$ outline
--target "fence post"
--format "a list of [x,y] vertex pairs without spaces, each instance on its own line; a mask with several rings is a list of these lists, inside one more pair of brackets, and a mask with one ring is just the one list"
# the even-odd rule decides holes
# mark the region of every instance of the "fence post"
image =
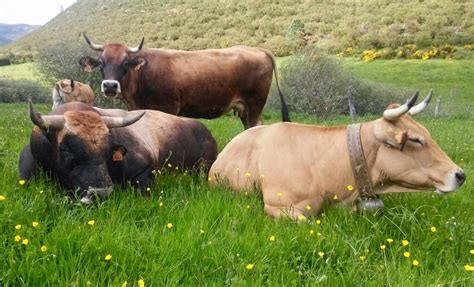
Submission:
[[436,118],[439,114],[440,110],[440,104],[441,98],[439,95],[436,99],[435,112],[435,116]]
[[355,120],[356,118],[356,110],[352,93],[352,86],[349,86],[348,91],[348,100],[350,115],[352,120]]

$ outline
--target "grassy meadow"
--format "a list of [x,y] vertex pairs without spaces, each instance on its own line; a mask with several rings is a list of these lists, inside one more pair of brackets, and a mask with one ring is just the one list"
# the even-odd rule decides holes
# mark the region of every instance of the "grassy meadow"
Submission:
[[[411,194],[390,194],[382,197],[386,206],[384,214],[379,217],[355,215],[346,207],[326,207],[320,215],[310,218],[310,223],[298,223],[287,220],[274,221],[264,214],[262,198],[258,195],[235,195],[225,188],[209,189],[204,175],[165,174],[159,177],[149,198],[144,198],[131,188],[122,189],[117,187],[111,198],[95,206],[82,206],[66,197],[60,187],[42,177],[25,187],[17,183],[18,153],[27,142],[32,125],[27,117],[26,104],[1,104],[0,109],[0,199],[0,286],[122,286],[125,281],[131,286],[138,286],[140,279],[148,286],[179,285],[226,285],[249,286],[266,285],[387,286],[473,286],[474,273],[465,270],[466,265],[474,266],[474,255],[469,251],[474,249],[474,205],[472,176],[474,172],[474,119],[473,115],[433,118],[427,116],[419,118],[451,158],[466,171],[468,182],[455,194],[441,197],[430,192]],[[229,115],[213,121],[204,121],[218,141],[220,149],[242,129],[240,121]],[[331,125],[351,122],[347,117],[322,121],[295,114],[294,121]],[[279,121],[278,113],[265,112],[266,123]],[[38,110],[49,112],[49,105],[37,105]],[[407,240],[409,244],[403,247],[402,240]]]

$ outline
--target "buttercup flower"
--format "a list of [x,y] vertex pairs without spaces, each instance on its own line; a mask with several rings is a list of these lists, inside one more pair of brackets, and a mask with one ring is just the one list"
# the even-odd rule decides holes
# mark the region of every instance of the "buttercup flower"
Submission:
[[173,224],[171,223],[169,223],[165,226],[169,229],[171,229],[173,226]]
[[123,283],[122,283],[121,287],[127,287],[128,286],[128,282],[126,281]]
[[3,201],[7,198],[5,196],[1,195],[0,196],[0,201]]
[[43,245],[43,247],[42,245],[40,249],[42,252],[46,252],[48,250],[47,246]]
[[403,255],[404,257],[409,258],[411,256],[410,252],[404,252]]
[[471,255],[474,255],[474,249],[471,249],[470,252]]
[[317,219],[319,220],[316,220],[316,224],[319,225],[321,224],[321,220]]
[[93,220],[89,220],[87,223],[88,225],[93,226],[95,225],[95,221]]
[[21,240],[21,236],[20,235],[16,235],[14,238],[14,239],[16,242],[20,242]]
[[34,221],[33,223],[32,221],[32,226],[36,228],[39,224],[38,222]]
[[419,267],[419,263],[420,264],[418,260],[413,260],[412,263],[412,265],[417,267],[418,265]]
[[364,261],[366,258],[366,256],[359,256],[360,261]]
[[205,231],[202,229],[200,229],[200,234],[205,234]]
[[467,271],[474,271],[474,266],[472,266],[468,264],[466,264],[465,266],[464,264],[464,269]]
[[208,181],[212,181],[212,177],[210,175],[208,178]]
[[336,200],[338,199],[338,196],[336,195],[334,195],[333,199]]
[[145,281],[143,279],[139,279],[138,282],[138,286],[140,287],[144,287],[145,285]]
[[432,233],[433,231],[433,233],[437,231],[436,227],[434,226],[433,225],[430,229]]
[[409,241],[407,240],[402,240],[402,245],[405,246],[409,245]]
[[351,185],[348,185],[346,186],[347,190],[351,191],[355,188]]
[[250,271],[251,270],[253,270],[254,266],[254,264],[247,264],[246,267],[246,269]]
[[24,185],[26,182],[26,181],[22,179],[23,180],[19,180],[18,182],[20,185]]
[[311,236],[312,235],[314,234],[314,230],[310,230],[309,232]]
[[17,224],[16,226],[15,224],[15,229],[18,230],[22,228],[22,225],[21,224]]
[[302,221],[307,219],[306,218],[304,215],[299,215],[298,218],[298,220]]
[[107,261],[110,261],[112,259],[112,255],[111,254],[107,254],[104,259]]
[[319,253],[318,251],[318,256],[322,258],[324,257],[325,253],[320,251]]
[[159,205],[161,207],[163,207],[164,203],[163,205],[163,202],[160,202]]
[[381,245],[380,248],[381,250],[385,250],[386,249],[386,245]]
[[306,208],[307,210],[311,210],[311,206],[309,205],[307,205]]
[[250,177],[251,175],[251,173],[247,172],[245,174],[246,177]]
[[271,241],[275,241],[276,239],[276,237],[274,236],[270,236],[269,240]]
[[391,238],[389,238],[385,240],[389,243],[393,243],[394,240]]
[[28,245],[29,244],[29,240],[27,239],[23,239],[22,242],[23,245]]

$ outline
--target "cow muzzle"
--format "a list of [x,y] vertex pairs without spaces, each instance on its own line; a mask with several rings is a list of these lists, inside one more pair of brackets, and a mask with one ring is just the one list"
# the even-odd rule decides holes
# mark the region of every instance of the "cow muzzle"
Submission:
[[90,204],[94,203],[96,199],[103,199],[111,194],[113,190],[113,186],[108,186],[110,187],[96,188],[89,187],[85,194],[81,197],[81,203],[86,204]]
[[105,97],[110,98],[114,98],[118,97],[121,93],[121,86],[119,82],[115,80],[103,80],[101,86],[101,91]]
[[436,192],[441,195],[443,195],[456,191],[466,180],[466,176],[463,170],[462,169],[458,169],[458,170],[450,172],[445,178],[444,183],[442,186],[437,186],[436,188]]

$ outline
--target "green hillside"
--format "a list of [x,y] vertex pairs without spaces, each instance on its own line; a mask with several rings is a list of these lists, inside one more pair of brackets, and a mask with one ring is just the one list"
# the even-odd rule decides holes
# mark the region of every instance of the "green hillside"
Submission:
[[41,28],[5,48],[9,51],[35,51],[59,41],[74,42],[82,41],[79,34],[85,30],[96,42],[118,41],[135,46],[141,37],[145,35],[147,47],[164,47],[191,50],[196,49],[225,47],[238,44],[243,44],[268,48],[280,56],[290,54],[303,46],[314,43],[335,52],[348,47],[367,49],[372,48],[390,47],[394,48],[409,43],[414,43],[420,47],[445,44],[458,45],[474,43],[474,6],[470,0],[448,1],[429,0],[423,1],[406,1],[372,0],[363,1],[355,0],[329,0],[315,1],[311,0],[251,1],[232,0],[220,1],[181,1],[177,0],[159,1],[144,0],[138,1],[110,0],[78,0],[75,4]]

